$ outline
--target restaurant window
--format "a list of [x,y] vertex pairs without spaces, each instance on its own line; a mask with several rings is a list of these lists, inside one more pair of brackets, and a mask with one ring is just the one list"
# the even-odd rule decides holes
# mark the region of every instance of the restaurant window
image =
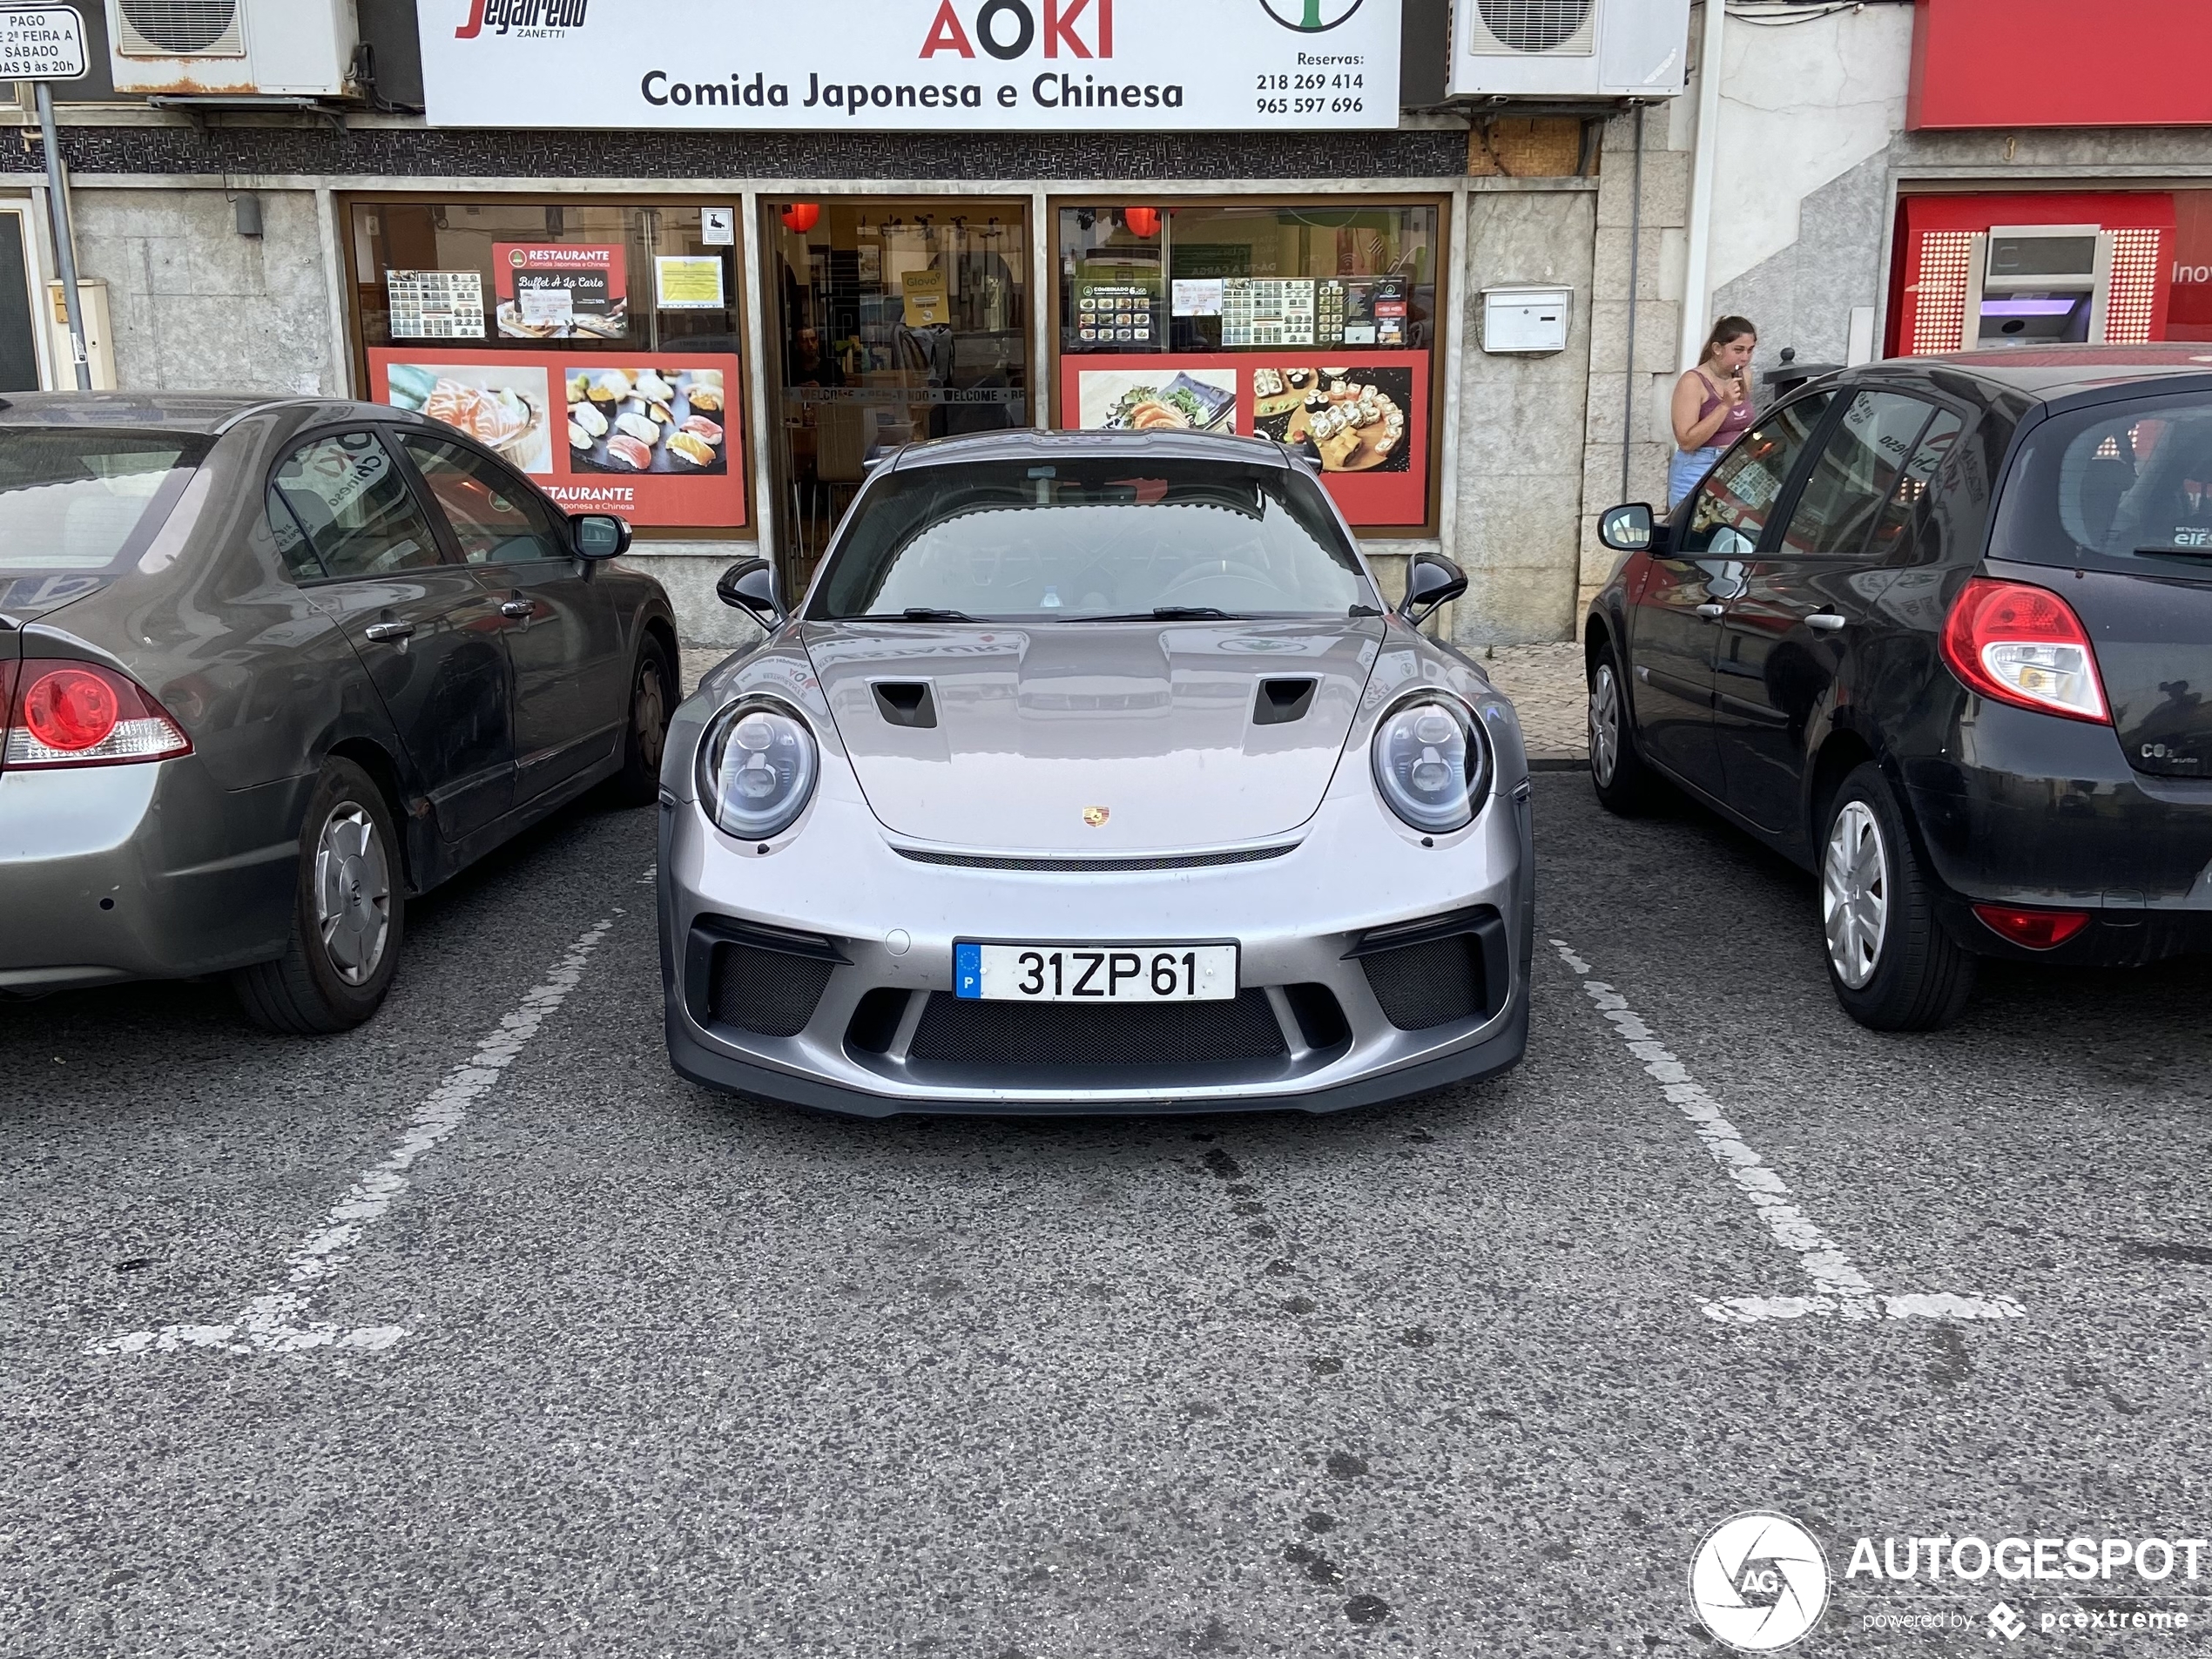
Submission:
[[568,510],[616,513],[641,529],[694,536],[734,533],[748,523],[741,398],[740,269],[733,208],[610,203],[357,201],[348,205],[355,306],[368,396],[448,421],[527,474]]
[[1307,455],[1355,526],[1416,529],[1433,523],[1431,480],[1441,204],[1376,204],[1355,202],[1313,206],[1069,204],[1056,212],[1058,424],[1082,429],[1198,430],[1275,437]]

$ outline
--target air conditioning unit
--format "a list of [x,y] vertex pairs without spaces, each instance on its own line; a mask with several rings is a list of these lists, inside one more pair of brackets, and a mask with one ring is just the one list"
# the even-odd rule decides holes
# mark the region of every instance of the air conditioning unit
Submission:
[[121,93],[215,98],[347,97],[358,35],[353,0],[106,0],[114,85]]
[[1689,35],[1689,0],[1455,0],[1449,93],[1454,97],[1568,99],[1674,97],[1684,91]]

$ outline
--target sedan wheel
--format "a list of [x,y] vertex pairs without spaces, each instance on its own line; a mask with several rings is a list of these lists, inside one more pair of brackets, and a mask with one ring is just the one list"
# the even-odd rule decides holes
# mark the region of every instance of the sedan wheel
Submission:
[[658,798],[659,773],[671,718],[674,675],[665,650],[658,639],[649,636],[636,662],[621,765],[614,785],[617,798],[627,805],[649,805]]
[[1824,921],[1831,962],[1838,978],[1852,990],[1864,988],[1878,968],[1887,927],[1890,885],[1888,860],[1879,826],[1865,803],[1851,800],[1838,814],[1831,832],[1823,871]]
[[345,984],[357,987],[368,982],[381,965],[388,938],[392,888],[388,860],[379,833],[366,810],[357,803],[345,802],[333,811],[323,826],[315,851],[314,891],[319,932],[333,970]]
[[381,789],[358,764],[334,757],[325,763],[306,807],[295,874],[292,922],[280,957],[239,970],[233,982],[246,1015],[266,1028],[300,1035],[336,1033],[358,1025],[375,1013],[394,978],[403,936],[405,894],[393,813]]
[[1588,730],[1589,756],[1594,781],[1602,789],[1612,785],[1617,773],[1620,747],[1621,698],[1611,661],[1602,660],[1590,676],[1588,702]]

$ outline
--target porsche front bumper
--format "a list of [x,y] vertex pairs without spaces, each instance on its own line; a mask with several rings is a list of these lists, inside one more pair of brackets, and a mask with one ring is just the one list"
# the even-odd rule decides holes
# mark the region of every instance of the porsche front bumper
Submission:
[[[1262,846],[1135,861],[1013,860],[894,841],[853,801],[765,855],[715,831],[692,802],[663,798],[658,892],[668,1044],[675,1069],[696,1082],[813,1108],[872,1116],[917,1112],[1063,1115],[1284,1109],[1325,1111],[1379,1103],[1502,1072],[1526,1048],[1534,898],[1526,784],[1491,798],[1474,826],[1433,846],[1376,829],[1373,802],[1332,797],[1299,832]],[[952,995],[956,938],[1093,943],[1235,941],[1241,995],[1234,1002],[1089,1007],[967,1001]]]

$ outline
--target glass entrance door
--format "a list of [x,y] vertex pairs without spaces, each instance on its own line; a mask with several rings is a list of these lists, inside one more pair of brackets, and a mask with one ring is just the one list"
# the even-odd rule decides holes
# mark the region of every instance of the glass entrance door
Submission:
[[769,202],[763,228],[773,393],[777,553],[785,593],[802,593],[872,458],[912,441],[1031,425],[1028,226],[1024,203],[941,199]]

